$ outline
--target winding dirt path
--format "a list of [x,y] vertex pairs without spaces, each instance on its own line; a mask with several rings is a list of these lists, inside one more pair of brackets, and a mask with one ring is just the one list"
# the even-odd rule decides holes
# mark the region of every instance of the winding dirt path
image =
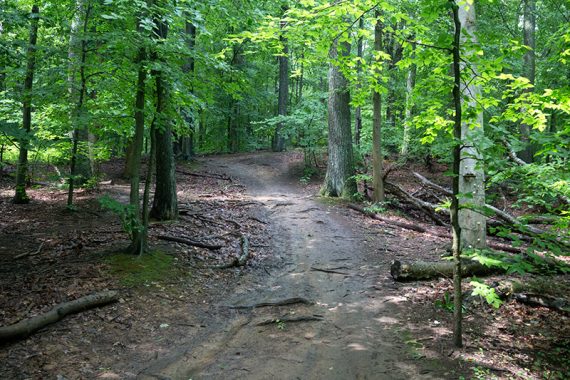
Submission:
[[[257,153],[229,156],[210,157],[202,160],[203,164],[237,178],[248,187],[249,196],[265,205],[264,217],[271,221],[273,262],[263,283],[250,282],[246,276],[230,298],[215,307],[219,310],[217,329],[206,334],[199,341],[191,342],[183,351],[149,365],[141,376],[148,379],[434,379],[450,378],[450,368],[432,360],[417,360],[401,329],[406,320],[406,309],[398,303],[401,299],[385,280],[387,260],[381,257],[383,247],[371,245],[364,230],[351,224],[344,208],[326,204],[307,194],[298,185],[299,177],[291,175],[292,166],[283,154]],[[286,304],[276,306],[268,305],[281,302]]]

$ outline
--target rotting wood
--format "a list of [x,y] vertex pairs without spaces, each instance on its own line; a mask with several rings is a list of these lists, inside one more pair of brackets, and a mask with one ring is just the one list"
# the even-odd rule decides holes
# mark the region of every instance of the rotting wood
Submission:
[[[446,262],[425,262],[421,261],[410,263],[404,263],[396,260],[391,263],[390,272],[394,280],[402,282],[405,281],[430,280],[442,277],[451,278],[453,274],[454,263],[450,261]],[[489,267],[474,261],[464,261],[462,268],[462,277],[481,276],[485,276],[493,274],[505,273],[505,269],[497,267]]]
[[294,297],[288,298],[282,300],[274,301],[263,302],[249,305],[232,305],[228,307],[231,309],[252,309],[264,307],[272,307],[293,305],[298,304],[313,305],[314,302],[305,298],[301,297]]
[[519,302],[530,306],[539,307],[545,307],[566,314],[570,314],[570,302],[566,299],[549,296],[530,293],[515,293],[514,298]]
[[72,301],[60,303],[48,312],[16,323],[8,326],[0,327],[0,342],[4,342],[28,336],[34,332],[48,325],[56,322],[68,315],[92,308],[105,305],[114,302],[118,301],[118,292],[114,291],[104,291],[85,296]]
[[302,316],[294,316],[296,317],[285,316],[278,318],[270,319],[257,323],[256,326],[263,326],[281,323],[303,322],[316,321],[321,321],[324,319],[323,316],[314,314],[316,315]]
[[240,267],[245,266],[250,256],[249,240],[246,236],[242,234],[240,238],[241,253],[239,257],[234,258],[230,263],[221,265],[214,267],[217,269],[226,269],[234,267]]
[[200,242],[199,242],[184,238],[170,236],[164,235],[160,235],[156,237],[161,240],[170,241],[201,248],[203,248],[211,250],[218,250],[222,248],[222,245],[212,245]]

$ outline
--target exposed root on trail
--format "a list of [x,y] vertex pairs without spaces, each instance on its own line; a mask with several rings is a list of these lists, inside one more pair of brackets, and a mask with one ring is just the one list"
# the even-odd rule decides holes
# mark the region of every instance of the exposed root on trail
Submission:
[[249,305],[232,305],[228,307],[231,309],[252,309],[264,307],[268,307],[283,306],[299,304],[312,305],[314,304],[314,302],[305,298],[301,297],[293,297],[285,299],[276,301],[263,302]]

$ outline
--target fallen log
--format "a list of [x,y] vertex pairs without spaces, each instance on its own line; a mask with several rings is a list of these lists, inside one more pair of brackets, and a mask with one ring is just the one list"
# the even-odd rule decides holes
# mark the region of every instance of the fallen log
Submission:
[[553,297],[552,296],[542,295],[527,293],[515,293],[514,298],[519,302],[530,306],[537,307],[544,307],[561,312],[566,314],[570,314],[570,303],[566,299]]
[[[390,271],[391,275],[395,281],[405,282],[406,281],[429,280],[435,279],[443,277],[449,278],[453,277],[453,273],[454,263],[450,261],[442,262],[423,262],[403,263],[396,260],[391,263]],[[489,267],[474,261],[465,261],[462,267],[462,277],[481,276],[485,276],[495,274],[505,273],[505,269],[497,267]]]
[[[385,218],[372,212],[368,211],[363,208],[353,204],[348,204],[347,207],[354,210],[362,213],[376,220],[382,221],[386,223],[392,224],[400,227],[406,229],[421,233],[428,233],[435,236],[448,239],[451,239],[451,234],[447,233],[433,232],[427,230],[424,227],[412,224],[400,222],[391,219]],[[501,251],[513,253],[521,253],[520,249],[496,243],[488,242],[487,245],[489,248]]]
[[201,248],[203,248],[211,250],[218,250],[222,248],[222,245],[212,245],[183,238],[176,237],[164,235],[160,235],[156,237],[161,240],[170,241]]
[[399,198],[407,201],[413,205],[418,209],[426,214],[429,218],[433,220],[435,224],[441,226],[446,225],[439,217],[436,213],[436,205],[426,202],[415,197],[409,194],[403,189],[399,186],[390,182],[385,181],[385,187],[387,191],[393,194]]
[[214,267],[217,269],[225,269],[235,267],[240,267],[245,266],[250,256],[249,243],[249,239],[245,235],[241,235],[240,240],[241,252],[240,256],[235,258],[231,262],[227,264],[221,265]]
[[[523,235],[534,237],[544,236],[548,235],[548,232],[533,226],[524,223],[520,220],[504,211],[501,210],[489,204],[484,204],[484,211],[487,217],[494,216],[501,220],[505,224],[510,226],[517,232]],[[432,182],[418,173],[414,172],[413,174],[424,184],[445,194],[445,195],[452,196],[452,192],[445,188]],[[570,245],[564,241],[554,238],[547,238],[545,239],[555,243],[562,247],[569,249]],[[430,207],[429,203],[425,202],[425,207]]]
[[62,319],[68,315],[92,308],[105,305],[114,302],[118,301],[118,293],[115,291],[104,291],[85,296],[72,301],[61,303],[48,312],[16,323],[8,326],[0,327],[0,342],[3,342],[25,337],[46,326],[54,323]]

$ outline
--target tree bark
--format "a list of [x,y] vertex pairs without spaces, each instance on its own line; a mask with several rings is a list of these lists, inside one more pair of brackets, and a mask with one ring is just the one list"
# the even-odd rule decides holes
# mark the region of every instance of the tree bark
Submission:
[[[476,67],[471,63],[463,63],[461,68],[466,74],[461,89],[461,94],[464,104],[474,116],[462,119],[461,130],[461,160],[459,178],[459,193],[464,195],[460,201],[459,220],[462,230],[461,243],[464,248],[484,248],[486,243],[486,217],[476,210],[485,205],[485,179],[483,167],[483,156],[475,144],[483,133],[483,112],[479,111],[477,101],[481,94],[480,86],[476,84]],[[461,35],[460,43],[464,45],[474,45],[478,43],[475,35],[476,15],[475,4],[468,4],[462,1],[459,6],[458,13],[459,21],[465,33]],[[474,55],[472,47],[467,54]]]
[[[535,73],[536,69],[535,56],[536,43],[535,42],[536,18],[536,5],[535,0],[523,0],[523,44],[529,48],[525,52],[523,58],[523,74],[534,86],[535,80]],[[519,154],[521,159],[527,163],[531,163],[533,161],[534,153],[534,148],[530,142],[530,133],[531,127],[523,122],[520,126],[521,139],[524,145],[524,149]],[[526,112],[526,109],[521,109],[522,113]],[[532,88],[525,91],[532,92]]]
[[[70,68],[69,80],[71,101],[75,103],[71,118],[73,127],[72,138],[72,150],[70,164],[70,173],[67,205],[72,206],[75,185],[80,185],[93,175],[89,155],[85,153],[88,149],[89,139],[88,125],[85,121],[84,106],[85,101],[87,80],[85,72],[85,67],[87,55],[87,43],[85,35],[87,32],[88,24],[92,7],[90,3],[85,10],[84,0],[78,0],[77,5],[76,14],[72,23],[72,27],[69,52]],[[79,63],[76,62],[76,45],[79,45]],[[76,69],[79,73],[79,85],[76,81]],[[78,32],[82,34],[79,42],[76,41]],[[82,20],[82,30],[78,30]]]
[[19,204],[25,204],[29,202],[29,198],[26,192],[26,185],[28,174],[28,151],[30,143],[32,126],[32,122],[31,118],[32,114],[33,80],[35,71],[36,53],[36,46],[38,33],[39,15],[39,7],[35,3],[32,7],[30,17],[30,26],[29,43],[27,49],[27,62],[22,101],[23,109],[22,126],[24,134],[20,141],[19,154],[16,177],[14,203]]
[[[437,262],[425,262],[421,261],[409,263],[403,263],[397,260],[392,262],[390,269],[391,276],[397,281],[408,281],[431,280],[443,277],[449,278],[454,277],[455,264],[449,261]],[[464,263],[461,274],[462,278],[476,276],[486,276],[494,274],[505,273],[505,269],[494,267],[489,267],[473,261]]]
[[454,318],[453,337],[454,345],[459,348],[463,346],[462,333],[462,285],[461,280],[462,276],[461,253],[462,248],[461,241],[462,230],[459,219],[460,167],[461,163],[462,125],[461,82],[461,69],[460,65],[461,59],[460,53],[461,43],[461,23],[459,13],[459,7],[455,0],[449,0],[451,4],[454,27],[454,32],[452,52],[453,56],[453,69],[454,83],[452,92],[454,108],[455,109],[453,135],[454,139],[453,158],[453,182],[452,189],[453,193],[450,213],[452,229],[453,278],[454,300]]
[[377,69],[376,67],[376,84],[373,93],[373,150],[372,154],[373,158],[373,184],[374,188],[373,199],[374,202],[385,202],[384,178],[382,135],[382,119],[381,115],[382,103],[381,95],[378,88],[381,84],[380,82],[382,59],[379,55],[382,50],[382,43],[383,27],[380,12],[376,10],[375,15],[377,19],[374,30],[374,46],[375,54],[379,54],[376,60]]
[[[141,159],[144,140],[145,120],[145,88],[147,72],[146,67],[144,63],[146,59],[146,48],[140,45],[135,63],[138,68],[138,73],[136,89],[134,120],[135,122],[135,133],[130,148],[130,153],[132,165],[130,176],[130,205],[133,209],[136,220],[135,224],[138,228],[133,231],[131,238],[131,244],[128,249],[128,253],[140,255],[145,252],[147,244],[147,230],[143,224],[144,216],[141,216],[140,199],[140,181]],[[141,27],[138,31],[142,32]],[[149,161],[148,165],[152,165]]]
[[[405,111],[404,120],[404,125],[402,143],[400,152],[401,158],[405,161],[407,158],[409,151],[410,138],[412,118],[413,106],[413,93],[415,85],[417,67],[415,63],[412,64],[408,71],[406,83]],[[413,44],[412,49],[415,50],[415,44]],[[412,60],[414,57],[414,53],[412,53]]]
[[[289,51],[287,38],[283,36],[283,31],[286,25],[286,21],[282,20],[280,24],[281,31],[280,40],[283,47],[281,54],[278,58],[279,66],[279,78],[278,101],[278,116],[287,116],[287,111],[289,88],[289,61],[288,57]],[[279,122],[276,128],[271,149],[276,152],[282,152],[285,148],[285,139],[282,132],[284,126],[284,122]],[[282,10],[284,16],[287,10],[287,7],[283,5]]]
[[75,313],[91,308],[108,304],[117,301],[118,297],[118,293],[114,291],[106,291],[85,296],[72,301],[61,303],[48,312],[19,322],[9,326],[0,327],[0,342],[4,342],[28,336],[39,329],[62,319],[67,315]]
[[[175,165],[173,150],[173,143],[171,123],[167,111],[169,96],[168,84],[164,79],[164,73],[160,70],[154,70],[156,89],[156,115],[154,121],[154,130],[156,142],[156,180],[155,191],[152,208],[150,214],[153,218],[161,221],[177,219],[178,215],[177,195],[176,190]],[[155,33],[159,41],[163,41],[167,38],[168,28],[166,22],[156,17],[155,20]],[[156,54],[156,59],[160,59]]]
[[[357,90],[359,91],[362,86],[361,84],[362,64],[361,59],[363,59],[363,36],[359,36],[357,43],[357,55],[358,59],[357,66],[357,78],[358,76]],[[362,111],[361,106],[357,106],[355,112],[355,136],[354,138],[356,146],[360,146],[361,135],[362,125]],[[364,29],[364,16],[362,16],[359,21],[359,29],[362,30]]]
[[93,175],[88,146],[89,142],[89,136],[88,125],[85,120],[84,107],[86,92],[86,84],[85,67],[87,55],[87,42],[86,38],[92,5],[86,0],[76,0],[75,5],[75,13],[71,25],[68,54],[68,90],[72,107],[70,118],[70,122],[72,130],[72,150],[70,166],[70,175],[69,184],[70,190],[68,194],[68,205],[71,205],[73,200],[73,189],[75,185],[81,185]]
[[330,62],[328,77],[329,84],[328,93],[328,161],[324,184],[321,190],[321,194],[326,196],[350,198],[357,192],[356,183],[353,178],[354,172],[354,164],[351,131],[350,102],[349,83],[339,67],[339,54],[347,57],[350,53],[350,44],[346,42],[339,43],[338,38],[333,41],[329,54]]
[[[187,130],[186,130],[184,135],[178,137],[175,146],[175,155],[183,161],[188,161],[194,156],[195,134],[195,118],[193,114],[193,111],[190,107],[182,108],[182,116],[185,122]],[[195,52],[196,34],[197,29],[194,24],[187,20],[185,24],[186,45],[191,55],[189,57],[183,67],[183,72],[193,78],[195,70],[195,60],[194,56]],[[192,86],[189,93],[194,94],[194,90]],[[187,13],[186,18],[190,17]]]

